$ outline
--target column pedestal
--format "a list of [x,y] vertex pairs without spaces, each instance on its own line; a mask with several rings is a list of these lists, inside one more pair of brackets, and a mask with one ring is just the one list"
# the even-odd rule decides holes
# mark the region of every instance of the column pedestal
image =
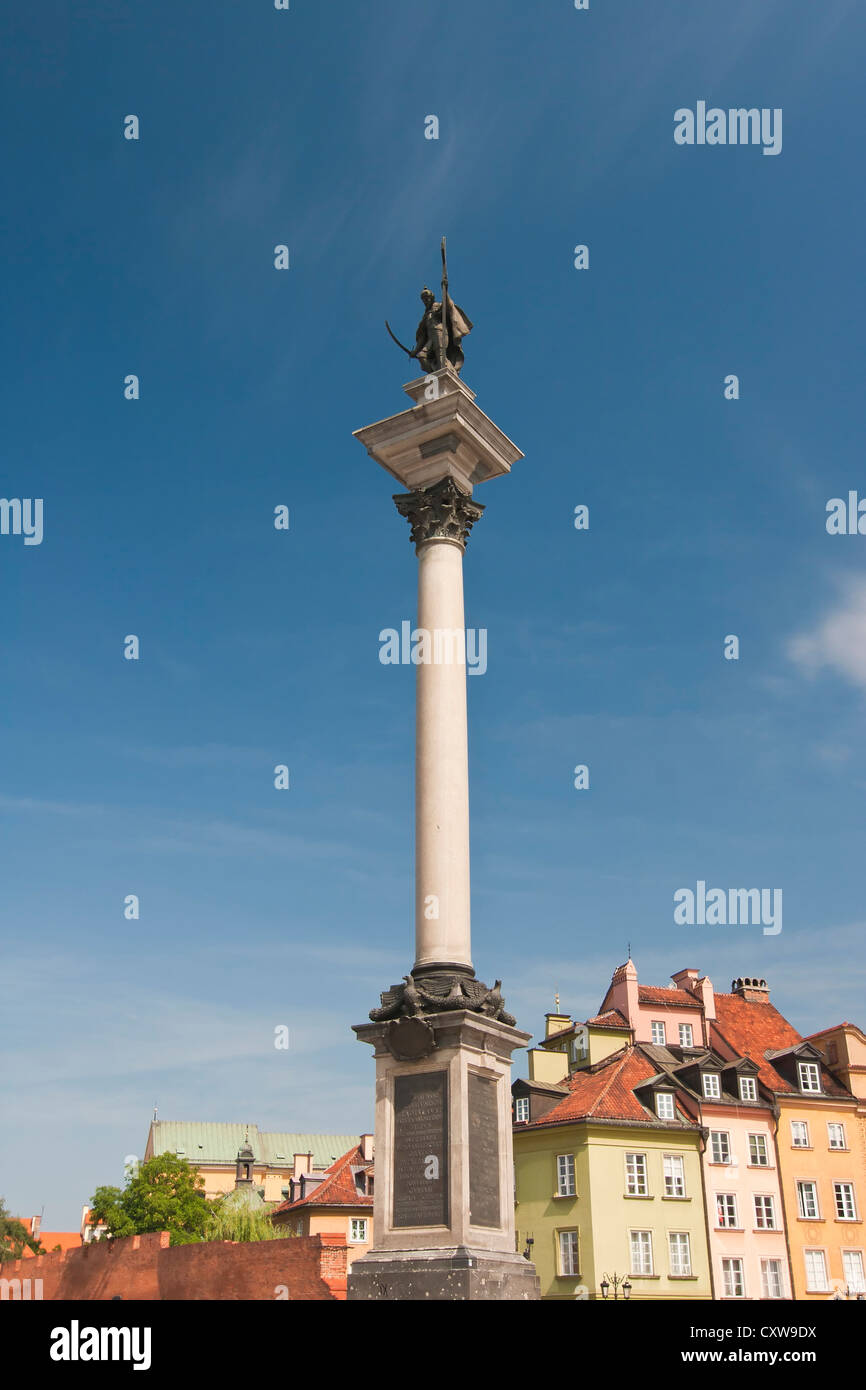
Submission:
[[376,1161],[374,1203],[374,1249],[353,1263],[347,1290],[349,1299],[404,1300],[531,1300],[540,1297],[534,1267],[515,1251],[510,1075],[511,1052],[527,1044],[529,1035],[500,1020],[464,1009],[400,1017],[355,1027],[359,1039],[374,1045],[376,1065]]

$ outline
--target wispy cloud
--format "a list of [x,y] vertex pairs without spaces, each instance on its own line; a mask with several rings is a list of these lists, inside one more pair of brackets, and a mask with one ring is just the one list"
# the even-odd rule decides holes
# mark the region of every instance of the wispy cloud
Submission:
[[828,668],[855,686],[866,690],[866,578],[843,580],[841,597],[812,630],[793,637],[788,644],[788,653],[792,661],[808,674],[813,675],[823,669]]

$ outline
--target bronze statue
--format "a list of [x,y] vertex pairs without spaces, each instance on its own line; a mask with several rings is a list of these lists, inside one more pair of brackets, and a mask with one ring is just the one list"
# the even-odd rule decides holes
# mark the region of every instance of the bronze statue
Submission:
[[441,244],[442,266],[442,298],[437,302],[433,293],[426,285],[420,294],[424,305],[424,312],[416,333],[415,349],[410,350],[397,339],[386,319],[386,327],[391,337],[410,358],[416,359],[424,372],[428,374],[449,366],[459,374],[464,362],[464,354],[461,346],[463,338],[474,326],[462,309],[449,297],[445,237]]

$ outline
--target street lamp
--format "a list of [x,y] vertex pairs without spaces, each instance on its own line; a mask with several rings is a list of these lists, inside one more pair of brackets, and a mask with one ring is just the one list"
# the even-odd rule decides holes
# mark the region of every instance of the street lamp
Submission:
[[523,1253],[525,1259],[531,1262],[532,1247],[534,1244],[534,1239],[530,1234],[526,1239],[526,1246]]
[[629,1301],[632,1286],[627,1277],[614,1274],[610,1276],[604,1273],[600,1284],[600,1288],[603,1299],[607,1299],[612,1286],[614,1302],[619,1298],[619,1292],[621,1288],[624,1300]]

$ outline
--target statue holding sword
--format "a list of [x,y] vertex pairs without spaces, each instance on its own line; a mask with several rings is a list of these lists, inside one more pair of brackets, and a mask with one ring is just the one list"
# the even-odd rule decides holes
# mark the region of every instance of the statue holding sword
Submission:
[[416,333],[415,349],[409,349],[397,339],[386,319],[386,327],[391,337],[409,357],[417,360],[422,370],[428,374],[449,366],[459,374],[464,362],[462,338],[471,331],[473,324],[459,306],[449,296],[445,237],[441,244],[442,268],[442,293],[440,301],[436,301],[433,293],[426,285],[420,294],[425,309]]

